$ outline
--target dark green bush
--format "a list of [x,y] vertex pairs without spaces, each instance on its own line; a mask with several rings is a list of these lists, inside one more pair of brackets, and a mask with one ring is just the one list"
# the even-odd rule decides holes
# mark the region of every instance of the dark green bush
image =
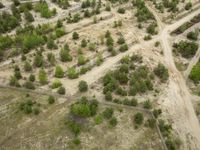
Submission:
[[79,91],[82,92],[86,92],[88,90],[88,86],[86,81],[80,81],[78,87],[79,87]]
[[113,115],[114,112],[112,108],[106,108],[103,112],[103,117],[107,119],[110,119]]
[[134,120],[136,124],[141,125],[142,124],[144,119],[143,114],[138,112],[138,114],[137,112],[134,116]]

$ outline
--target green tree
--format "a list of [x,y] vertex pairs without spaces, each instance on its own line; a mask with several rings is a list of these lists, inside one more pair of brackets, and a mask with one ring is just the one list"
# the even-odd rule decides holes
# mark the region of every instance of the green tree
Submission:
[[75,103],[77,104],[73,104],[71,107],[71,112],[74,116],[75,115],[82,117],[90,117],[91,115],[90,106],[87,104],[80,103]]
[[29,11],[25,11],[24,13],[26,21],[29,22],[33,22],[34,21],[34,17],[33,16]]
[[76,40],[79,39],[79,34],[77,32],[73,32],[72,38],[74,39],[72,40]]
[[29,80],[29,81],[34,82],[35,80],[35,75],[31,74],[30,73]]
[[27,72],[32,71],[32,65],[27,61],[25,61],[24,66],[24,70]]
[[79,88],[80,93],[81,92],[85,92],[89,89],[88,88],[87,82],[82,80],[83,81],[80,81],[78,86]]
[[85,57],[83,56],[85,55],[78,55],[78,65],[84,65],[86,62],[87,61]]
[[24,86],[25,88],[34,90],[35,88],[34,84],[32,84],[34,83],[30,81],[26,81],[24,84]]
[[38,54],[37,53],[34,59],[34,65],[37,67],[42,67],[44,62],[43,57],[42,55]]
[[159,77],[162,81],[164,81],[168,80],[169,76],[168,69],[164,68],[166,67],[160,63],[158,65],[154,70],[155,75]]
[[79,77],[79,74],[74,67],[70,67],[69,69],[68,67],[67,74],[70,79],[74,79]]
[[115,127],[117,124],[117,118],[116,117],[112,117],[109,121],[109,124],[112,126],[110,127]]
[[61,48],[60,54],[60,58],[62,62],[72,61],[72,57],[69,53],[69,51],[62,49]]
[[44,85],[48,83],[47,75],[44,69],[40,69],[38,78],[41,85]]
[[105,100],[108,101],[112,101],[113,97],[112,98],[112,94],[109,90],[108,92],[106,92],[105,96]]
[[138,112],[138,114],[137,112],[134,116],[134,120],[136,124],[141,125],[142,124],[144,119],[143,114]]
[[65,95],[66,91],[64,87],[60,86],[62,87],[59,87],[59,89],[57,91],[58,94]]
[[59,78],[63,78],[64,74],[64,73],[63,69],[59,66],[56,66],[55,71],[55,77]]
[[112,108],[106,108],[103,112],[103,114],[104,118],[109,119],[111,118],[114,112]]
[[54,89],[62,86],[62,83],[58,80],[54,80],[51,86],[52,89]]
[[81,42],[81,47],[83,47],[83,48],[87,46],[87,42],[84,38]]
[[48,98],[48,102],[49,104],[53,104],[55,101],[55,100],[54,96],[50,95]]

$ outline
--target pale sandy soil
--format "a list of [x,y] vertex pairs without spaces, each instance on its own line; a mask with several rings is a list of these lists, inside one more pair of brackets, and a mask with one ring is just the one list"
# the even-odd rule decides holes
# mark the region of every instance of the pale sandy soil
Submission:
[[[169,33],[184,23],[190,20],[191,18],[200,13],[200,10],[196,10],[185,17],[179,20],[172,24],[168,25],[163,24],[162,20],[157,12],[149,7],[153,13],[156,19],[159,26],[159,34],[151,40],[146,42],[139,39],[139,43],[134,45],[129,48],[129,50],[125,52],[110,58],[106,59],[103,64],[98,67],[93,68],[92,70],[81,76],[77,79],[73,80],[65,79],[60,79],[66,88],[67,94],[73,95],[78,91],[77,86],[80,80],[85,80],[90,85],[91,85],[101,78],[105,73],[116,65],[121,59],[121,58],[134,52],[141,51],[142,55],[145,55],[149,57],[153,57],[155,59],[159,62],[164,62],[166,66],[169,70],[170,77],[168,86],[164,92],[161,98],[159,103],[163,110],[164,116],[173,122],[173,128],[175,132],[179,135],[183,143],[182,148],[184,150],[192,149],[193,150],[198,150],[200,146],[200,129],[199,122],[193,108],[191,100],[194,98],[190,93],[187,86],[186,87],[186,82],[181,73],[177,69],[174,63],[174,59],[172,55],[172,48],[169,42],[170,38],[170,34]],[[159,40],[161,41],[164,54],[162,57],[156,50],[155,52],[151,51],[152,45]],[[196,55],[191,62],[190,66],[194,64],[197,59]],[[133,33],[127,34],[127,38],[134,35],[134,31]],[[126,29],[123,30],[124,34]],[[197,53],[198,58],[199,54]]]

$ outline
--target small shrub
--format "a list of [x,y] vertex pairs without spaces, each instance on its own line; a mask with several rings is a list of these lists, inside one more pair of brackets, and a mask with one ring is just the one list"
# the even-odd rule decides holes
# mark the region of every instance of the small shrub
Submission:
[[107,119],[110,119],[112,116],[114,112],[112,108],[106,108],[103,112],[103,117]]
[[54,89],[62,86],[62,83],[58,80],[54,80],[51,86],[52,89]]
[[112,99],[112,94],[109,90],[108,92],[106,92],[105,96],[105,100],[108,101],[112,101],[113,97]]
[[148,100],[143,103],[143,107],[147,109],[151,109],[152,108],[152,104],[151,104],[150,100]]
[[59,66],[56,66],[55,71],[55,77],[59,78],[63,78],[64,74],[64,73],[63,69]]
[[35,80],[35,75],[31,74],[30,73],[29,80],[29,81],[34,82]]
[[77,32],[73,32],[72,38],[74,39],[72,40],[78,40],[79,38],[79,34]]
[[68,67],[67,74],[70,79],[74,79],[79,77],[79,74],[74,67],[70,67],[69,69]]
[[117,124],[117,118],[116,117],[112,117],[109,121],[109,124],[112,126],[110,127],[115,127]]
[[86,81],[80,81],[78,87],[79,87],[79,91],[82,92],[86,92],[88,90],[88,86]]
[[71,132],[76,136],[80,133],[81,129],[81,128],[80,124],[79,124],[74,121],[71,121],[71,120],[67,122],[67,125]]
[[57,91],[58,94],[65,95],[66,91],[64,87],[60,86],[62,87],[59,87],[59,89]]
[[34,107],[33,109],[33,113],[34,115],[38,115],[40,113],[40,109],[38,107]]
[[53,104],[55,102],[55,98],[53,96],[49,96],[48,98],[48,102],[49,104]]
[[34,82],[26,81],[24,84],[24,86],[25,88],[34,90],[35,88],[34,84],[32,83]]
[[103,122],[103,119],[101,115],[97,115],[97,117],[96,115],[94,119],[95,123],[95,124],[99,125],[100,124]]
[[134,120],[136,124],[141,125],[142,124],[144,119],[143,114],[138,112],[138,114],[137,112],[134,116]]
[[41,69],[39,72],[39,78],[38,76],[40,84],[43,85],[47,84],[48,82],[47,75],[45,71],[46,70]]
[[123,14],[125,13],[125,9],[123,8],[119,8],[117,11],[118,13]]

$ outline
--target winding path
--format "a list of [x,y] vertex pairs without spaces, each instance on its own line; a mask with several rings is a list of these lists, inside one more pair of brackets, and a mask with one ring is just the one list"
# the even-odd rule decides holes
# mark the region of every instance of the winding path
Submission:
[[198,10],[193,12],[187,16],[181,19],[175,23],[164,27],[163,23],[160,20],[158,16],[155,11],[148,6],[149,10],[152,12],[155,17],[158,24],[160,30],[162,46],[164,51],[164,57],[166,65],[169,70],[170,75],[169,84],[169,88],[167,98],[165,98],[165,102],[163,103],[162,107],[167,109],[171,118],[172,119],[174,123],[173,122],[174,127],[180,136],[183,141],[183,148],[187,150],[188,149],[198,150],[200,146],[200,129],[199,122],[195,113],[194,110],[193,106],[191,102],[192,97],[189,92],[184,79],[180,72],[177,69],[175,65],[172,53],[172,49],[169,43],[170,33],[176,29],[184,23],[190,20],[195,16],[200,13],[200,11]]

